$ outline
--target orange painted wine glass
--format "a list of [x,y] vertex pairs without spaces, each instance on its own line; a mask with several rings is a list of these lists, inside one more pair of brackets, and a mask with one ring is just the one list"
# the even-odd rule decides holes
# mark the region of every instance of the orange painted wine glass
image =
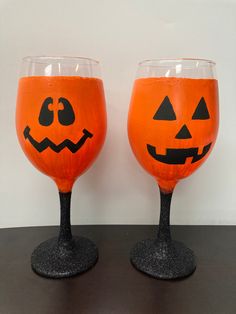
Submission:
[[106,131],[106,114],[103,84],[100,78],[100,69],[99,62],[88,58],[72,57],[27,57],[23,59],[21,73],[19,80],[16,113],[16,126],[19,142],[25,154],[35,167],[55,181],[59,191],[61,216],[59,237],[51,239],[40,244],[34,251],[31,258],[32,269],[38,274],[46,277],[59,278],[72,276],[84,272],[95,264],[98,258],[98,251],[94,243],[85,237],[72,237],[70,219],[70,204],[72,187],[76,179],[91,166],[101,149],[104,142]]
[[193,251],[180,242],[172,241],[169,221],[171,200],[173,191],[178,181],[192,174],[208,157],[215,143],[217,137],[219,116],[218,109],[218,89],[215,71],[215,65],[213,61],[197,59],[180,59],[162,60],[145,60],[139,64],[137,78],[134,84],[128,119],[128,134],[131,147],[135,156],[144,169],[155,178],[160,189],[161,203],[160,218],[158,235],[156,239],[148,239],[137,243],[131,252],[131,262],[139,270],[156,278],[171,279],[189,276],[195,270],[196,264]]

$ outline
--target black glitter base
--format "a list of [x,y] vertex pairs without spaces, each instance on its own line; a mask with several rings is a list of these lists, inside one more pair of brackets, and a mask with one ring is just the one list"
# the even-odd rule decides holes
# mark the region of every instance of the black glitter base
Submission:
[[82,273],[86,271],[96,264],[98,257],[98,251],[96,245],[90,240],[86,238],[82,237],[73,237],[72,240],[63,243],[58,241],[58,238],[53,238],[46,241],[42,243],[36,248],[32,254],[31,259],[31,265],[33,270],[38,274],[44,277],[51,278],[62,278],[74,276],[78,274]]
[[147,239],[137,243],[131,251],[130,258],[131,262],[136,269],[149,275],[156,278],[165,279],[174,279],[186,277],[190,275],[195,271],[196,267],[196,263],[193,251],[186,247],[183,243],[175,241],[170,241],[169,243],[163,242],[156,240],[151,239]]

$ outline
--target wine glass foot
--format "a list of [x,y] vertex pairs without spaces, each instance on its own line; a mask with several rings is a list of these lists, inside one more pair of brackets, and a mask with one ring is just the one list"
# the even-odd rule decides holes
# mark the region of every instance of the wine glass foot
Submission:
[[176,279],[186,277],[190,275],[195,271],[196,267],[196,262],[194,254],[192,250],[186,247],[183,243],[175,241],[163,242],[156,240],[151,239],[147,239],[137,243],[133,248],[130,255],[130,260],[133,265],[136,269],[149,275],[156,278],[163,279]]
[[74,276],[82,273],[88,270],[93,267],[96,263],[98,259],[98,250],[95,244],[90,240],[86,238],[82,237],[73,237],[71,241],[62,243],[58,242],[58,238],[53,238],[46,241],[40,244],[33,252],[31,258],[31,265],[33,270],[39,275],[49,278],[62,278]]

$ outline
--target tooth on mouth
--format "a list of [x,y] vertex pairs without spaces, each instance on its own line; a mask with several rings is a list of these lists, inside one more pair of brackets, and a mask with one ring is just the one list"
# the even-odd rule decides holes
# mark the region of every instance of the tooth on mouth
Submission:
[[167,148],[162,148],[158,147],[158,155],[166,155],[167,153]]
[[201,155],[203,152],[205,146],[202,146],[198,148],[198,155]]

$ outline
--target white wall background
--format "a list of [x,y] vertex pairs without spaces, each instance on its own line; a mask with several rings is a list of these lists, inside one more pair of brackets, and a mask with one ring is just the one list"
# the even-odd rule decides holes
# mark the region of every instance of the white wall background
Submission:
[[174,194],[172,206],[172,224],[236,224],[236,218],[236,85],[236,1],[198,0],[159,1],[155,0],[103,0],[99,1],[91,0],[50,0],[33,1],[29,0],[0,0],[0,227],[39,225],[53,225],[59,222],[59,205],[57,191],[53,182],[33,168],[21,151],[16,138],[14,121],[18,71],[21,58],[27,55],[71,55],[92,57],[101,61],[107,102],[108,130],[106,142],[103,150],[93,167],[77,181],[74,187],[72,202],[72,224],[157,224],[159,212],[159,193],[153,179],[138,164],[131,152],[127,139],[126,124],[129,101],[137,64],[141,60],[149,58],[191,56],[216,60],[220,91],[220,101],[221,121],[218,141],[209,159],[195,174],[179,183]]

